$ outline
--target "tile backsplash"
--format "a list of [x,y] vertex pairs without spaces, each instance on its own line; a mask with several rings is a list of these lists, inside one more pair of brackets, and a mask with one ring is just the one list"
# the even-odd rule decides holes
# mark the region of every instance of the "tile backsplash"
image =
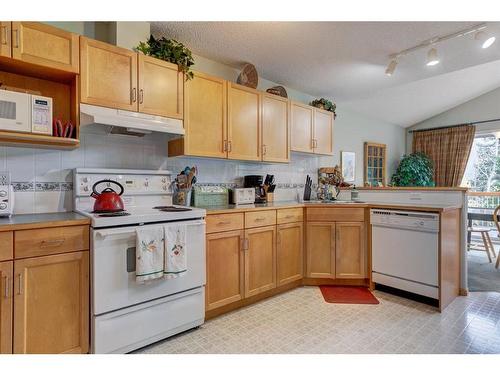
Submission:
[[9,147],[0,147],[0,170],[10,171],[15,191],[15,213],[37,213],[67,211],[73,210],[72,169],[79,167],[142,169],[169,169],[175,174],[186,166],[197,165],[199,172],[197,179],[199,183],[243,185],[243,175],[273,173],[278,184],[275,194],[275,200],[285,200],[296,199],[297,192],[301,192],[307,173],[315,180],[319,166],[330,166],[334,158],[292,154],[292,163],[284,164],[253,163],[227,160],[182,157],[176,158],[167,158],[167,135],[157,133],[140,138],[106,134],[104,128],[83,128],[81,134],[81,144],[79,148],[71,151],[65,151]]

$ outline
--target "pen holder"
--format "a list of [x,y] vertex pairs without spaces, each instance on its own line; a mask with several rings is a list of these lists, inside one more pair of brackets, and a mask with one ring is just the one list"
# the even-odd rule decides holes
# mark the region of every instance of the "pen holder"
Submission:
[[176,205],[186,206],[190,206],[191,204],[191,195],[192,189],[180,189],[176,191],[175,190],[173,197],[173,203]]

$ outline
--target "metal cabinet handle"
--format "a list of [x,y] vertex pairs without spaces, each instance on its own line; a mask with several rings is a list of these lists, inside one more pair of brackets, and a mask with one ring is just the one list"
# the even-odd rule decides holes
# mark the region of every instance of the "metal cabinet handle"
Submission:
[[289,219],[294,218],[294,215],[287,215],[286,214],[285,219]]
[[227,152],[228,147],[227,146],[227,140],[224,140],[223,143],[223,152]]
[[219,225],[227,225],[231,223],[230,221],[220,221],[216,224]]
[[144,90],[142,89],[140,89],[139,94],[139,103],[141,104],[143,103],[144,95]]
[[14,44],[13,48],[19,48],[19,31],[20,30],[16,29],[12,31],[15,33],[15,39],[14,37],[15,42],[15,46]]
[[243,241],[242,246],[244,251],[248,250],[249,246],[249,240],[248,238],[244,238]]
[[229,140],[228,143],[228,152],[232,152],[232,141]]
[[22,295],[23,293],[23,278],[22,273],[20,273],[16,276],[18,276],[18,295]]
[[65,239],[63,238],[62,239],[48,240],[44,240],[42,241],[40,246],[41,248],[50,247],[56,247],[62,245],[65,241]]
[[136,102],[137,100],[137,91],[135,87],[133,88],[132,89],[131,96],[132,102]]
[[263,217],[258,217],[260,218],[255,218],[255,221],[263,221],[266,219]]
[[4,296],[6,299],[9,298],[9,278],[6,276],[4,276]]
[[266,145],[262,145],[262,156],[265,156],[267,153],[267,147]]

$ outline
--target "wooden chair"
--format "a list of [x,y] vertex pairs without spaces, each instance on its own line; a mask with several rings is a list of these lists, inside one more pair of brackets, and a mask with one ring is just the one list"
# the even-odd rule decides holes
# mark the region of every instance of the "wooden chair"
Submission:
[[468,227],[468,231],[471,233],[480,233],[482,238],[483,246],[485,247],[477,246],[471,246],[471,244],[468,244],[468,249],[484,251],[486,252],[490,263],[492,263],[492,259],[490,253],[490,249],[495,257],[495,252],[489,233],[491,230],[490,228],[478,227]]
[[[499,235],[500,233],[500,226],[498,218],[498,214],[500,210],[500,205],[498,205],[495,209],[493,215],[493,219],[497,228]],[[498,269],[500,265],[500,249],[499,252],[496,263],[495,268]]]

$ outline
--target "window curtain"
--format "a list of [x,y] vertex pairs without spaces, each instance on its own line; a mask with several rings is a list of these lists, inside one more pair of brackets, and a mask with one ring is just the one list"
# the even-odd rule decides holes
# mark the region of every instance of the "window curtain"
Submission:
[[475,130],[475,126],[466,124],[461,126],[425,131],[413,132],[413,152],[421,152],[427,155],[434,163],[434,178],[436,186],[451,187],[460,186],[467,164],[474,138]]

